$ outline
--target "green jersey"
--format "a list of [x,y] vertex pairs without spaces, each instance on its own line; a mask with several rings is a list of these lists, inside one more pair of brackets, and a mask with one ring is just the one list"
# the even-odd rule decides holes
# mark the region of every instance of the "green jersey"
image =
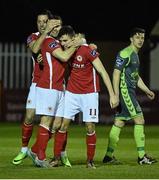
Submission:
[[120,82],[120,88],[136,88],[137,82],[139,78],[139,66],[140,64],[138,54],[132,50],[131,46],[129,46],[122,50],[121,50],[117,56],[115,65],[115,69],[117,69],[121,71]]
[[139,64],[140,66],[138,54],[132,50],[131,46],[129,46],[122,50],[121,50],[117,56],[115,65],[115,69],[117,69],[121,71],[120,78],[119,99],[120,97],[120,106],[118,107],[118,111],[115,116],[115,119],[124,120],[129,120],[135,118],[139,116],[143,116],[143,114],[140,106],[136,98],[136,94],[135,91],[139,77]]

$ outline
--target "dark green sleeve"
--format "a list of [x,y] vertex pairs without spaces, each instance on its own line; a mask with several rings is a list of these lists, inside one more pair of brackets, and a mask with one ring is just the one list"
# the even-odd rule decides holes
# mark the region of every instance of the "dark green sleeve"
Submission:
[[127,57],[122,57],[119,53],[116,58],[114,69],[118,69],[118,70],[122,71],[124,67],[125,67],[128,62],[129,58]]

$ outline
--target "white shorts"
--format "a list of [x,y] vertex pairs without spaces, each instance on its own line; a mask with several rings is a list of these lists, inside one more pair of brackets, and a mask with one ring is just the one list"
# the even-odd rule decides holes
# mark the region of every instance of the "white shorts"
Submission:
[[64,93],[63,91],[59,91],[54,89],[48,89],[37,87],[36,104],[36,114],[39,115],[43,115],[54,116],[63,117],[64,109]]
[[26,109],[35,109],[36,107],[36,83],[32,83],[30,87],[29,92],[27,99],[26,105]]
[[99,94],[97,93],[79,94],[75,94],[68,91],[66,91],[65,94],[64,117],[65,118],[74,120],[76,114],[80,112],[83,112],[83,122],[98,122],[99,120],[98,114],[99,112]]

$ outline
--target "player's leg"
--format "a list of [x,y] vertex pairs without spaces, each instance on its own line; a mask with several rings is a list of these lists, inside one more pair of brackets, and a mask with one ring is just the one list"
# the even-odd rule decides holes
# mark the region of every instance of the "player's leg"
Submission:
[[[61,153],[63,149],[63,147],[66,141],[67,136],[67,132],[69,125],[71,121],[71,119],[65,119],[64,117],[60,130],[57,131],[55,135],[54,144],[54,158],[50,161],[50,165],[53,167],[55,167],[59,166],[59,162],[61,158]],[[70,165],[69,167],[71,167]]]
[[[119,164],[120,163],[114,156],[114,152],[117,146],[120,136],[121,130],[125,124],[125,121],[130,119],[130,114],[128,108],[129,107],[125,102],[129,101],[129,95],[127,95],[125,98],[125,93],[123,96],[122,91],[120,88],[120,105],[117,107],[115,116],[115,120],[114,124],[111,129],[109,135],[108,139],[108,143],[106,151],[106,153],[103,159],[103,163]],[[125,99],[126,97],[127,101]],[[127,93],[128,94],[128,90]]]
[[[38,138],[37,140],[38,144],[37,142],[38,151],[36,153],[37,157],[36,155],[35,159],[32,159],[35,165],[39,167],[45,168],[50,167],[49,163],[46,158],[46,150],[48,142],[49,141],[51,132],[50,131],[50,126],[52,122],[52,117],[50,116],[43,116],[42,115],[41,120],[39,127],[38,134],[37,138]],[[33,147],[32,148],[33,150]]]
[[85,167],[90,168],[96,169],[95,165],[94,164],[94,159],[96,147],[96,136],[95,127],[95,123],[89,122],[84,123],[86,124],[86,129],[87,133],[86,137],[87,153],[87,166]]
[[[68,158],[66,150],[67,140],[67,136],[68,132],[66,132],[66,136],[65,141],[62,148],[61,155],[61,161],[63,165],[67,167],[71,167],[71,164]],[[55,117],[55,119],[53,123],[52,132],[55,133],[55,139],[57,138],[56,134],[60,128],[61,126],[61,122],[62,124],[63,118],[61,117]],[[56,141],[57,140],[54,140],[54,144]],[[54,146],[55,148],[55,145]]]
[[136,144],[138,155],[138,163],[142,165],[143,164],[151,164],[157,162],[157,160],[147,155],[145,151],[145,140],[144,125],[144,120],[143,116],[139,116],[135,118],[134,119],[135,124],[134,127],[134,136]]
[[[66,143],[67,143],[67,130],[71,120],[74,120],[75,116],[79,111],[78,100],[78,95],[72,93],[68,91],[66,91],[65,94],[65,101],[63,103],[64,106],[63,107],[64,111],[63,116],[64,117],[62,123],[60,130],[56,132],[55,136],[54,149],[54,157],[51,163],[52,166],[57,166],[59,165],[59,161],[62,151],[64,151]],[[62,158],[61,159],[66,166],[71,167],[71,165],[69,161],[65,162],[67,161],[64,162]],[[58,116],[62,113],[59,113],[59,112],[55,115]],[[61,104],[62,106],[62,103]]]
[[96,147],[96,138],[95,123],[98,123],[99,121],[99,94],[97,93],[87,93],[89,94],[85,94],[81,95],[80,104],[80,108],[82,109],[83,115],[83,121],[85,122],[87,134],[86,135],[87,154],[87,156],[86,167],[95,169],[96,168],[94,164],[94,159]]
[[[36,110],[36,114],[41,116],[40,125],[39,125],[37,138],[35,144],[32,146],[31,151],[32,152],[36,154],[37,154],[37,158],[33,162],[38,165],[38,159],[40,163],[39,164],[40,167],[43,167],[42,163],[43,164],[45,165],[46,155],[45,150],[46,152],[47,145],[51,135],[50,128],[51,127],[53,118],[56,111],[56,100],[58,96],[58,94],[52,90],[48,89],[42,88],[37,87],[37,93]],[[53,99],[52,101],[48,101],[48,99]],[[32,156],[31,159],[33,160]],[[43,163],[41,162],[45,162]]]
[[26,106],[26,111],[24,120],[22,126],[22,146],[20,151],[17,156],[13,159],[12,163],[16,165],[21,163],[23,159],[27,157],[28,146],[30,139],[32,135],[33,127],[33,123],[35,115],[35,111],[36,97],[36,83],[32,83],[28,96]]
[[117,160],[114,156],[114,152],[116,148],[119,141],[120,133],[122,128],[125,124],[125,122],[121,120],[116,120],[110,131],[108,139],[108,144],[107,148],[106,153],[103,159],[103,163],[106,163],[119,164],[119,160],[118,162]]

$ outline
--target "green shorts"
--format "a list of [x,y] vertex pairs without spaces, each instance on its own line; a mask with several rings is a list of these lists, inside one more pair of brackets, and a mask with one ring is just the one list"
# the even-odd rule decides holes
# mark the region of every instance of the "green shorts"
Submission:
[[136,96],[135,89],[131,88],[130,89],[126,88],[120,88],[120,104],[115,115],[115,120],[128,120],[133,119],[140,116],[143,116],[143,113],[141,108],[137,100]]

